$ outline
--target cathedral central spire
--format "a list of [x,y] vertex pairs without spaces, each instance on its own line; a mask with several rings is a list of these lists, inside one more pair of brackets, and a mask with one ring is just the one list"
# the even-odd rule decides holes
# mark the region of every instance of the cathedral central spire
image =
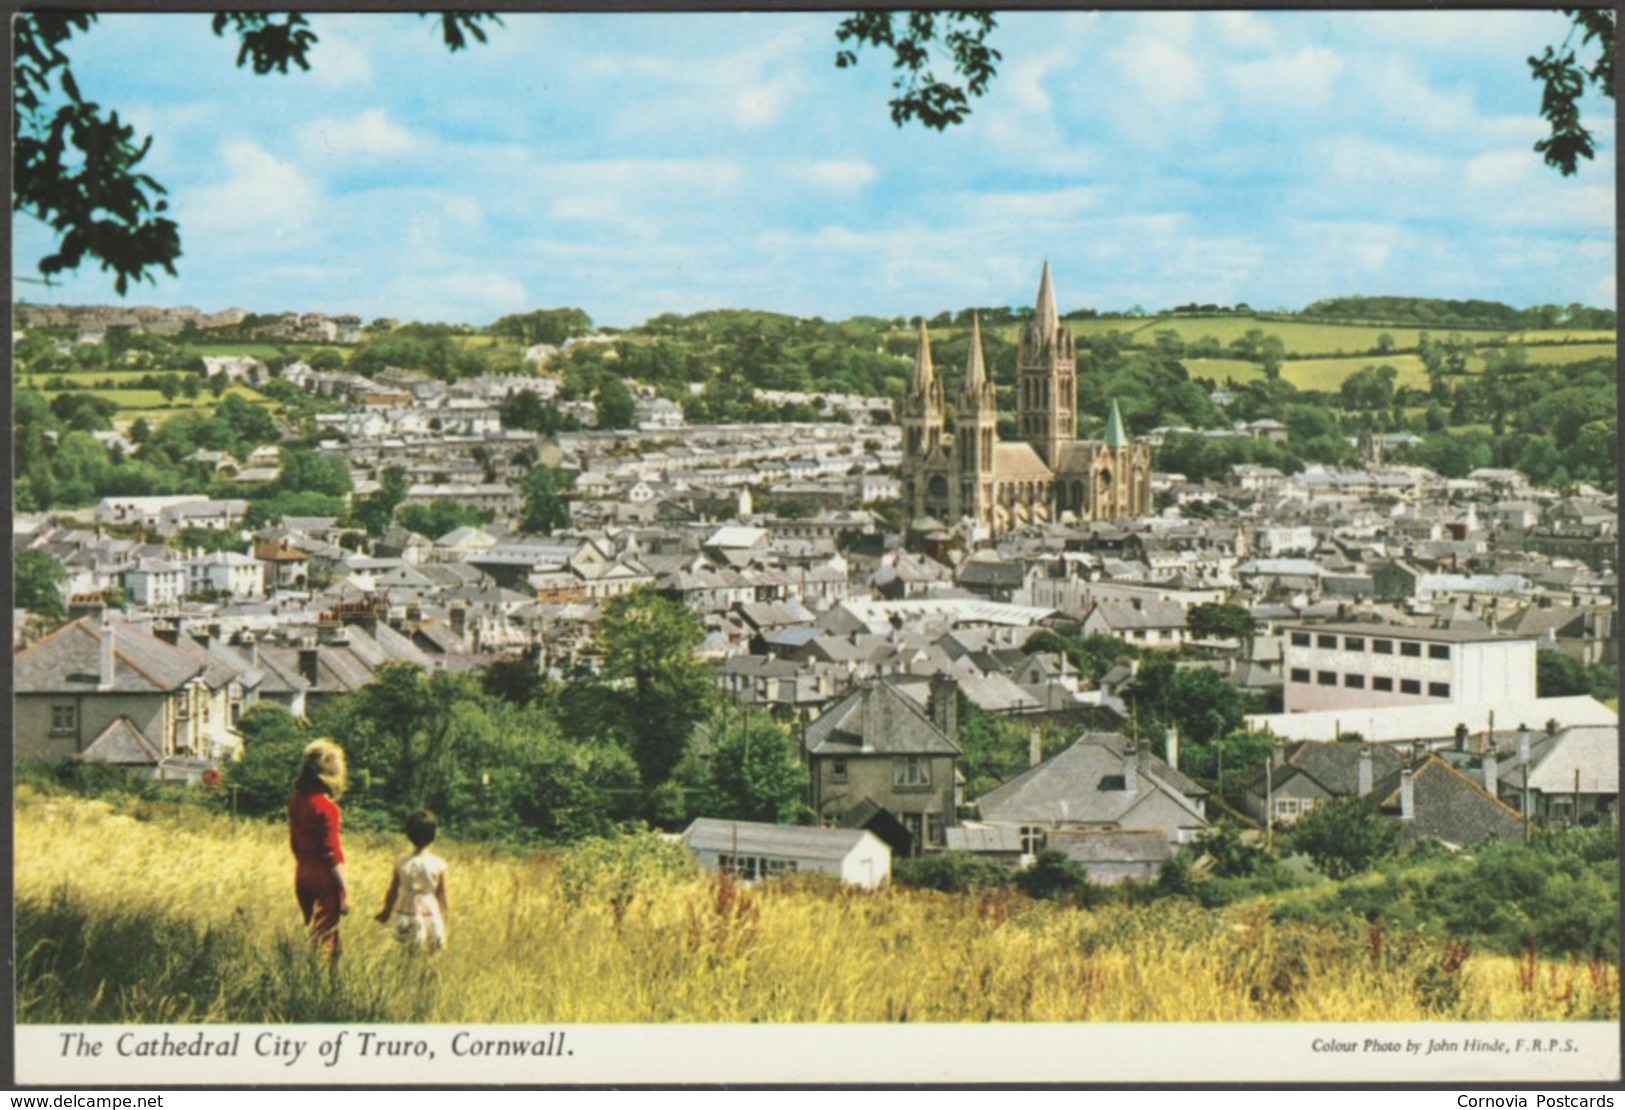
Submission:
[[1059,327],[1059,317],[1049,264],[1046,259],[1043,266],[1036,305],[1035,320],[1040,341],[1047,342],[1052,338]]

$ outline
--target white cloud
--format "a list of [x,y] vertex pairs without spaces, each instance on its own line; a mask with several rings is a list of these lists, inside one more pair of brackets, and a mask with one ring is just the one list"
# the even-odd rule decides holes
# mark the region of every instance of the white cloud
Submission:
[[1210,13],[1209,17],[1219,32],[1219,37],[1227,47],[1244,49],[1255,48],[1268,48],[1274,46],[1278,37],[1274,28],[1256,13],[1242,10],[1229,10]]
[[373,67],[367,50],[347,37],[324,28],[317,45],[311,54],[312,67],[309,75],[321,86],[332,89],[369,84],[373,76]]
[[308,158],[319,161],[342,162],[393,158],[408,155],[420,146],[420,140],[404,127],[391,120],[385,110],[374,108],[347,119],[322,118],[310,121],[299,129],[298,138],[302,149]]
[[231,237],[225,246],[233,253],[249,250],[274,251],[298,244],[313,233],[321,199],[319,191],[296,166],[280,160],[250,140],[234,140],[225,144],[220,154],[227,173],[226,180],[177,195],[178,220],[188,233]]
[[812,188],[822,191],[845,194],[857,192],[877,179],[878,172],[870,162],[859,160],[826,160],[808,164],[801,173],[802,179]]
[[1299,112],[1323,106],[1329,99],[1344,67],[1343,59],[1335,52],[1324,47],[1306,46],[1291,54],[1237,64],[1229,67],[1227,75],[1233,87],[1248,97],[1266,97],[1274,110]]

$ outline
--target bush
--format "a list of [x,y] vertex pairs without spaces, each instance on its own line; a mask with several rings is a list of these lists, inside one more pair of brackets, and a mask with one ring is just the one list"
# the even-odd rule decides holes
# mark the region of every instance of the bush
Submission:
[[901,886],[952,893],[972,893],[1010,885],[1015,877],[1010,868],[996,860],[958,852],[944,852],[893,862],[892,877]]
[[1021,892],[1034,899],[1062,901],[1086,907],[1097,900],[1098,892],[1082,866],[1061,852],[1052,849],[1041,852],[1030,867],[1017,873],[1014,882]]

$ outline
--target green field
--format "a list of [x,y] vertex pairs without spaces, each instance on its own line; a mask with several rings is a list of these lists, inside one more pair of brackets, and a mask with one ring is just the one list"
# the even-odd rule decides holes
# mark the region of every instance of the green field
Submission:
[[[150,423],[161,422],[181,413],[212,414],[219,402],[206,390],[194,401],[178,395],[172,405],[165,401],[163,394],[157,390],[113,390],[83,389],[66,391],[42,391],[49,401],[64,392],[83,393],[111,400],[119,405],[119,411],[111,418],[116,428],[125,429],[137,419],[145,419]],[[235,384],[226,390],[225,395],[237,395],[252,404],[270,407],[274,413],[277,407],[276,401],[246,386]]]
[[[1132,335],[1137,346],[1152,346],[1156,331],[1174,331],[1187,343],[1211,336],[1225,346],[1254,329],[1278,337],[1289,355],[1316,356],[1353,355],[1376,349],[1380,335],[1389,335],[1398,349],[1415,349],[1423,328],[1362,325],[1339,325],[1293,321],[1261,320],[1245,316],[1190,317],[1178,316],[1141,319],[1116,319],[1071,321],[1074,335],[1101,335],[1115,331]],[[1459,332],[1469,342],[1484,343],[1503,334],[1487,330]],[[1432,329],[1429,334],[1441,339],[1444,333]]]
[[1365,368],[1386,365],[1393,366],[1398,372],[1396,386],[1407,386],[1426,390],[1429,384],[1424,365],[1417,355],[1393,355],[1383,356],[1367,355],[1357,357],[1290,360],[1283,362],[1281,374],[1282,378],[1301,390],[1336,391],[1345,378]]

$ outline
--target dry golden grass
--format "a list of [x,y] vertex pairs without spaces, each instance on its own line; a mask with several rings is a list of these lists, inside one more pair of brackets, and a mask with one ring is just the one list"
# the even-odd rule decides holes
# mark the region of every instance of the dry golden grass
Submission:
[[442,849],[451,866],[450,946],[435,957],[407,955],[372,920],[403,842],[378,836],[347,837],[356,910],[345,926],[341,974],[330,980],[304,940],[292,894],[292,870],[282,827],[170,807],[43,795],[19,787],[16,823],[20,1022],[168,1021],[615,1022],[1306,1021],[1526,1020],[1618,1017],[1617,967],[1498,958],[1419,938],[1274,921],[1266,904],[1210,912],[1179,900],[1079,912],[1012,896],[957,896],[893,889],[868,894],[806,879],[748,888],[706,877],[600,867],[583,855],[522,859],[451,842]]

